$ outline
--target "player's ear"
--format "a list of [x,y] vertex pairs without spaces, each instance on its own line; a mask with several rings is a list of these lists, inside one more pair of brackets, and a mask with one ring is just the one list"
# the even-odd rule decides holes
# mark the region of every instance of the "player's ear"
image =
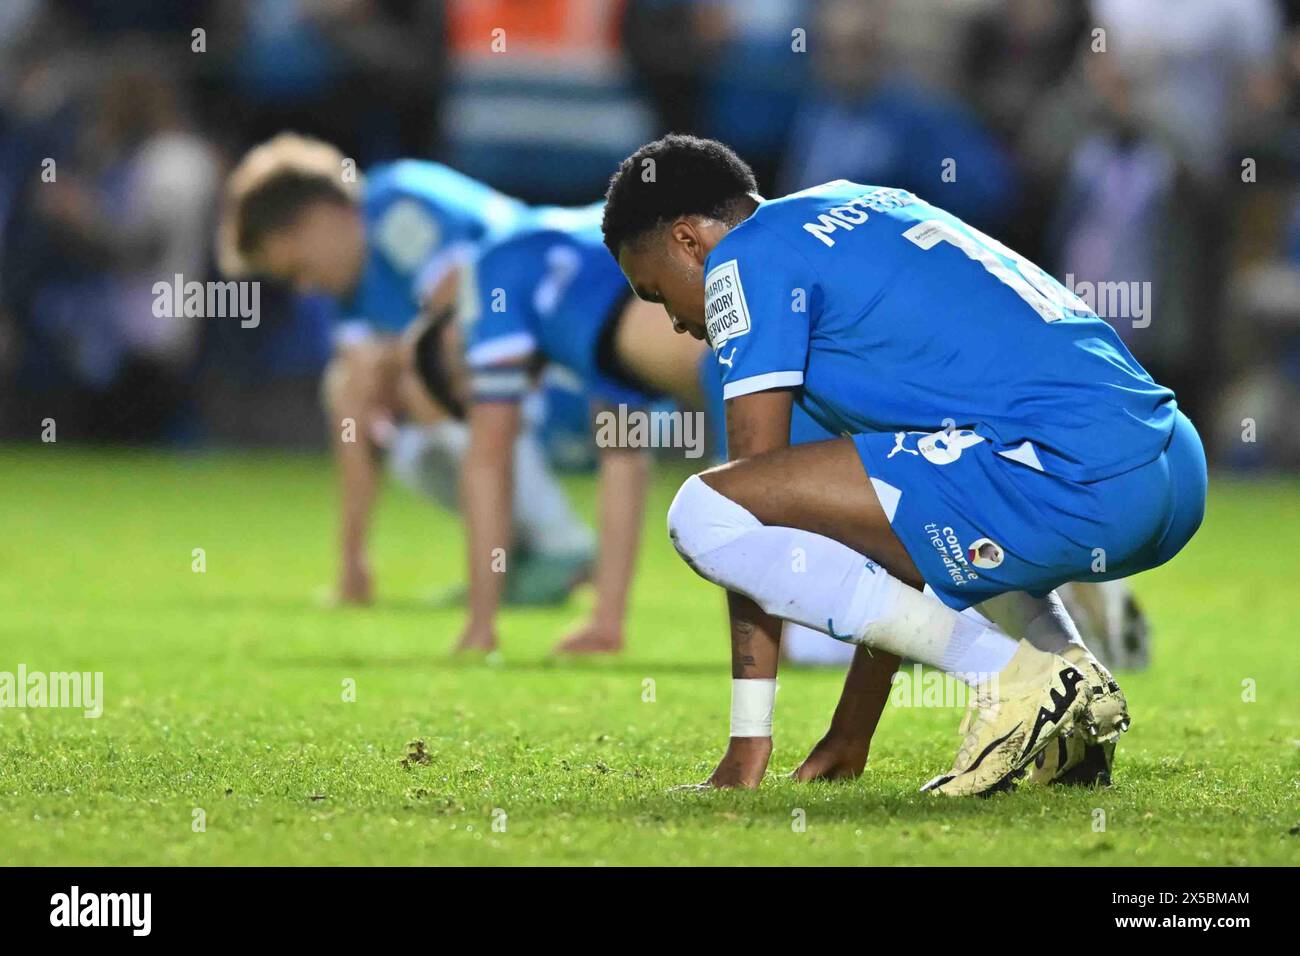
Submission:
[[702,263],[707,256],[703,248],[702,237],[695,223],[686,218],[680,218],[673,223],[671,229],[671,237],[674,245],[690,257]]

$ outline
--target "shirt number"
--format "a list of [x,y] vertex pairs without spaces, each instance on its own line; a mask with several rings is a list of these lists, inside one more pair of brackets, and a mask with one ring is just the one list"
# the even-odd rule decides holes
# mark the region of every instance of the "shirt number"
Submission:
[[947,242],[957,247],[971,259],[980,263],[988,272],[1014,291],[1048,323],[1058,321],[1069,315],[1093,313],[1083,300],[1060,284],[1031,262],[994,239],[971,227],[958,228],[946,222],[931,220],[916,224],[902,234],[923,250],[933,249],[939,242]]

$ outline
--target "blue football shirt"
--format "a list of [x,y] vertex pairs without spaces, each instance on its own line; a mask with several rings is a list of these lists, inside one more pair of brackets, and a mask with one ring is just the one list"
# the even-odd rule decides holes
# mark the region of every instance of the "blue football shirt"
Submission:
[[374,167],[366,176],[361,207],[366,229],[367,257],[358,285],[342,309],[343,319],[362,322],[382,332],[399,333],[415,317],[423,300],[452,269],[472,259],[481,245],[524,225],[538,211],[450,168],[431,162],[408,160]]
[[605,400],[639,402],[645,397],[599,368],[599,338],[621,303],[632,296],[626,280],[603,243],[600,223],[603,203],[585,208],[537,210],[530,224],[485,247],[470,269],[473,279],[464,285],[460,311],[473,396],[477,400],[514,400],[522,397],[529,388],[531,370],[548,363],[570,372],[586,393]]
[[1073,293],[1024,258],[955,217],[905,191],[840,181],[764,202],[717,245],[706,262],[706,326],[728,399],[772,388],[797,388],[796,400],[820,426],[836,434],[972,428],[1006,458],[1078,482],[1115,476],[1157,458],[1171,434],[1176,408],[1172,392],[1156,384],[1125,348],[1116,333]]

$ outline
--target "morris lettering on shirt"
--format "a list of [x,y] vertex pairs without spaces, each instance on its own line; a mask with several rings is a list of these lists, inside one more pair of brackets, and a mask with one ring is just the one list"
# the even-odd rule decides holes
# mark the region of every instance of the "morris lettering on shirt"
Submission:
[[829,235],[838,229],[850,231],[856,226],[866,222],[870,216],[866,210],[883,212],[906,205],[916,200],[914,196],[905,190],[889,188],[880,188],[861,195],[819,214],[816,221],[804,223],[801,228],[828,247],[834,247],[836,241]]

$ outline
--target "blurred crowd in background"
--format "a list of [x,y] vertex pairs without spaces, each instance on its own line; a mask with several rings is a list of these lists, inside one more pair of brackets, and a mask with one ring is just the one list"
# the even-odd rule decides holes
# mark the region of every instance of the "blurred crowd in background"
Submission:
[[1069,283],[1124,283],[1130,297],[1122,315],[1106,315],[1155,378],[1175,388],[1222,468],[1300,469],[1300,431],[1288,422],[1300,396],[1300,2],[1276,0],[161,0],[3,0],[0,4],[0,439],[39,440],[41,420],[55,418],[63,436],[96,441],[324,446],[315,384],[331,350],[332,302],[263,285],[257,328],[229,319],[159,318],[152,307],[155,282],[213,278],[212,228],[225,172],[246,148],[286,128],[332,140],[361,167],[400,157],[435,158],[530,202],[577,203],[599,198],[616,163],[640,143],[671,130],[722,138],[752,163],[768,196],[839,178],[907,188],[994,236]]

